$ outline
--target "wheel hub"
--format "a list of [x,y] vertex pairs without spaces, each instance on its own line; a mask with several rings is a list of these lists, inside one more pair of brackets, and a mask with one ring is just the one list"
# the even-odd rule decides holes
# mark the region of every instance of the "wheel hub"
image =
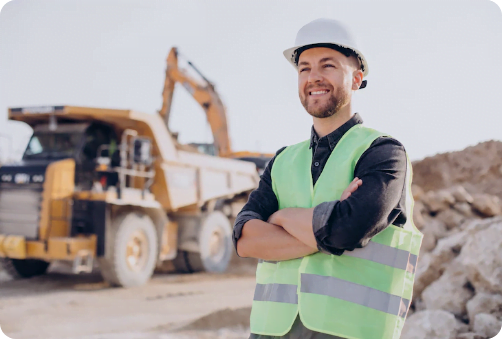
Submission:
[[222,233],[220,230],[216,230],[212,232],[209,245],[209,253],[212,258],[216,259],[224,254],[224,248],[223,244],[224,238]]
[[127,243],[126,256],[126,261],[128,266],[131,270],[136,272],[141,271],[144,267],[146,263],[148,255],[148,241],[145,233],[141,230],[136,230],[131,234]]

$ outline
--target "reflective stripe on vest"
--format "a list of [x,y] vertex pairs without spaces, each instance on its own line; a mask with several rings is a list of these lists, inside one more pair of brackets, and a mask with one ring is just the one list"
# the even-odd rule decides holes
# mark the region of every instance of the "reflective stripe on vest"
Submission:
[[[406,206],[407,223],[402,228],[391,225],[375,236],[365,247],[345,252],[340,256],[317,253],[298,259],[277,262],[260,260],[257,269],[257,283],[251,316],[251,333],[281,336],[289,331],[299,310],[301,320],[304,326],[314,331],[352,339],[399,338],[412,295],[413,282],[422,235],[413,225],[412,216],[413,201],[411,193],[411,165],[408,159],[406,182],[407,201]],[[357,124],[346,132],[334,149],[315,185],[312,184],[311,168],[312,152],[307,141],[288,147],[276,157],[272,171],[272,185],[281,209],[291,207],[310,208],[326,201],[338,200],[344,190],[353,179],[354,169],[359,158],[375,139],[384,134]]]
[[409,304],[409,300],[368,287],[333,277],[301,273],[301,292],[318,294],[332,297],[347,301],[377,310],[390,314],[405,317]]
[[269,284],[256,284],[255,292],[253,300],[258,301],[268,301],[285,303],[294,304],[298,304],[297,285],[293,284],[282,284],[273,283]]
[[364,249],[353,251],[345,251],[343,255],[360,258],[379,263],[384,265],[409,271],[410,273],[414,273],[417,260],[417,256],[407,251],[370,241]]

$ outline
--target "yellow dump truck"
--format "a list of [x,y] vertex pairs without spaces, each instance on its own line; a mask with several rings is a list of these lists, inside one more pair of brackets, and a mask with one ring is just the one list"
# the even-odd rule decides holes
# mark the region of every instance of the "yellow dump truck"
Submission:
[[248,194],[257,186],[259,179],[254,163],[194,152],[179,145],[168,129],[161,114],[147,114],[134,111],[66,106],[9,108],[9,119],[26,122],[34,131],[21,162],[0,167],[0,263],[7,272],[16,277],[28,277],[45,273],[51,260],[71,261],[74,273],[91,271],[96,260],[105,280],[113,285],[129,287],[145,283],[151,276],[156,266],[170,260],[179,271],[190,272],[202,270],[220,272],[226,269],[232,254],[231,221],[247,199]]

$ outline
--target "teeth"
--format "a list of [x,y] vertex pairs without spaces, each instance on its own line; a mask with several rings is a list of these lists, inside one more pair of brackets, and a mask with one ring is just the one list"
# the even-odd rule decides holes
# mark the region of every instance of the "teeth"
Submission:
[[328,92],[329,91],[326,90],[322,91],[317,91],[311,92],[312,95],[317,94],[324,94]]

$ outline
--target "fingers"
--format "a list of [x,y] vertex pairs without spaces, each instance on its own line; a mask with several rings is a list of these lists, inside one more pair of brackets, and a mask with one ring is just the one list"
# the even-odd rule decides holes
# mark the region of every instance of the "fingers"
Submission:
[[350,194],[356,191],[362,184],[362,180],[356,177],[349,185],[344,192],[347,193],[349,197],[350,195]]
[[347,191],[350,193],[352,193],[356,191],[362,184],[362,180],[356,177],[349,185],[347,188]]
[[341,196],[340,201],[342,201],[348,198],[349,196],[350,198],[351,193],[347,191],[344,191],[342,195]]
[[357,190],[362,184],[362,180],[356,177],[343,192],[340,200],[344,200],[351,196],[351,194]]

